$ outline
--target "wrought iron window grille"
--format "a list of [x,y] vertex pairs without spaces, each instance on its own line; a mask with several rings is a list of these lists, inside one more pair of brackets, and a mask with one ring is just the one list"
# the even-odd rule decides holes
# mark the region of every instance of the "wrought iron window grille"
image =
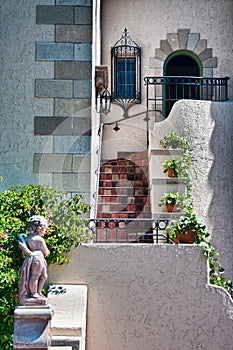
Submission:
[[[122,106],[130,105],[136,103],[141,103],[141,49],[131,37],[129,33],[126,28],[125,29],[121,37],[115,44],[111,49],[111,91],[112,89],[111,99],[113,102]],[[122,109],[126,110],[126,107]]]

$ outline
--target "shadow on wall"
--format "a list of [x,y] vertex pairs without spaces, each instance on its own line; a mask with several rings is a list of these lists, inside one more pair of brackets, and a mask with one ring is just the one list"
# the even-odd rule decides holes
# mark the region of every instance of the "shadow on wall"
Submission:
[[[223,267],[228,266],[227,273],[227,277],[232,279],[233,275],[233,265],[228,261],[232,261],[233,241],[233,215],[232,211],[233,203],[233,183],[232,179],[233,171],[233,102],[226,102],[222,104],[211,103],[211,116],[215,125],[211,137],[209,146],[213,156],[213,162],[209,173],[208,182],[213,192],[211,204],[209,207],[209,220],[212,226],[212,231],[217,233],[213,237],[213,243],[218,251],[224,251],[224,255],[220,254],[219,259]],[[231,265],[231,271],[228,269]]]

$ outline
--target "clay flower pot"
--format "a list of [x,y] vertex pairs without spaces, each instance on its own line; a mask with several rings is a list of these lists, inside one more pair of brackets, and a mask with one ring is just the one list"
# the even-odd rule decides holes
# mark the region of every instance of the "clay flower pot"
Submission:
[[166,204],[166,208],[167,212],[175,212],[179,210],[177,210],[178,204],[170,205],[172,204]]
[[170,168],[167,169],[167,174],[169,178],[173,178],[177,177],[177,175],[174,169]]
[[187,230],[186,232],[187,232],[186,234],[182,234],[178,233],[176,234],[176,238],[174,238],[174,242],[177,243],[193,244],[195,240],[196,236],[196,232],[191,230]]

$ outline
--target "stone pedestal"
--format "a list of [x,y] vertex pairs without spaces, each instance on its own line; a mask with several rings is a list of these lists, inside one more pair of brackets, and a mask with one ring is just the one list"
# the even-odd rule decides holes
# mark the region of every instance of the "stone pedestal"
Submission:
[[51,343],[51,336],[50,332],[51,326],[51,319],[53,315],[53,311],[50,305],[44,306],[20,306],[15,309],[14,316],[14,335],[13,348],[14,350],[18,349],[43,350],[47,350]]

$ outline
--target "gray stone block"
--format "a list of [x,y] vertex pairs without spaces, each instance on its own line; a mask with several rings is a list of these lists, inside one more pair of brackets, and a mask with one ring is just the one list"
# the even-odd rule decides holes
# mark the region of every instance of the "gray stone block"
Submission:
[[54,134],[59,135],[70,135],[73,133],[72,122],[72,118],[64,117],[35,117],[34,120],[34,134],[37,135],[50,135]]
[[40,5],[36,7],[36,23],[39,24],[73,24],[74,22],[74,14],[73,7],[68,7],[48,5]]
[[63,60],[73,60],[74,56],[73,51],[74,47],[72,43],[37,43],[36,46],[36,60]]
[[74,44],[74,60],[79,61],[91,61],[92,59],[92,45],[88,43],[82,43],[78,44]]
[[89,152],[91,148],[91,137],[86,135],[82,136],[54,136],[54,153],[76,154],[83,155]]
[[57,25],[56,28],[55,34],[56,38],[56,42],[66,42],[87,43],[91,43],[92,41],[92,26],[90,25],[72,25],[68,26],[64,25]]
[[33,169],[34,173],[54,173],[71,172],[72,170],[72,155],[66,154],[60,154],[36,153],[38,154],[34,154],[34,156]]
[[90,189],[90,173],[83,174],[73,173],[71,174],[54,174],[54,179],[53,186],[62,189],[63,191],[81,193],[89,193]]
[[206,49],[200,53],[199,58],[203,61],[212,57],[212,49],[208,48]]
[[54,112],[55,116],[85,116],[90,115],[91,100],[89,99],[55,99],[55,103]]
[[90,99],[91,97],[92,88],[92,84],[91,80],[83,79],[81,80],[75,80],[74,83],[74,98],[86,98]]
[[56,61],[55,64],[55,78],[58,79],[91,79],[92,67],[92,66],[91,62],[87,62],[83,61],[84,62],[72,61]]
[[188,38],[187,46],[187,50],[193,50],[194,48],[197,44],[197,43],[200,39],[200,34],[198,33],[189,33]]
[[186,49],[188,40],[188,35],[190,31],[189,29],[181,29],[177,31],[178,36],[179,40],[179,43],[180,49]]
[[207,48],[207,41],[206,39],[202,39],[198,41],[194,49],[194,52],[198,55]]
[[92,0],[56,0],[56,5],[60,5],[73,6],[71,5],[76,6],[92,6]]
[[207,59],[204,61],[203,62],[203,68],[217,68],[217,57],[210,57],[212,58]]
[[74,23],[77,24],[83,24],[81,25],[88,24],[92,24],[92,7],[75,7],[75,16]]
[[84,118],[80,117],[74,117],[73,120],[73,135],[91,135],[91,118],[89,117]]
[[171,54],[173,51],[170,45],[167,40],[161,40],[160,43],[160,47],[163,52],[167,55]]
[[36,80],[35,89],[35,96],[38,97],[49,97],[68,98],[72,98],[73,96],[73,81],[69,80],[56,80],[48,79],[44,80],[40,79]]
[[177,33],[170,33],[168,34],[167,35],[167,40],[169,44],[173,50],[174,51],[179,50],[180,48],[179,40],[178,35]]
[[73,155],[73,172],[77,172],[79,173],[83,172],[86,173],[90,172],[91,163],[91,159],[90,154],[88,154],[84,156],[78,155]]
[[155,58],[159,60],[165,60],[167,56],[160,48],[156,48],[158,49],[155,49]]

